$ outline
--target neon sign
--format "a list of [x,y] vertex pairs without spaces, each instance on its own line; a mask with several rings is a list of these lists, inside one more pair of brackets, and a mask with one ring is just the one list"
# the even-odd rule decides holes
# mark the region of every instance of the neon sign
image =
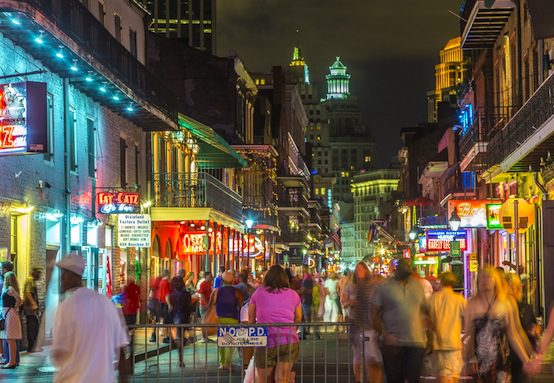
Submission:
[[183,237],[183,249],[185,253],[190,254],[196,254],[205,253],[207,249],[207,244],[205,239],[207,234],[189,233],[185,233]]
[[460,242],[460,251],[467,251],[467,232],[464,230],[460,230],[456,232],[449,230],[426,230],[426,252],[446,252],[450,251],[450,242],[455,240]]
[[486,206],[487,220],[487,229],[503,229],[503,226],[500,219],[500,210],[502,206],[502,204],[498,203],[494,203],[496,204],[487,204]]
[[105,214],[139,213],[140,209],[140,194],[135,192],[99,192],[96,196],[96,201],[98,208],[98,213]]
[[463,110],[459,112],[459,118],[460,124],[462,128],[461,132],[461,136],[464,136],[469,130],[473,124],[474,120],[473,104],[467,104]]
[[477,228],[485,228],[487,223],[486,208],[487,200],[450,200],[448,203],[448,216],[449,218],[456,207],[457,209],[457,213],[461,220],[461,224],[460,227]]
[[11,84],[0,84],[0,155],[24,154],[29,153],[43,153],[47,151],[46,106],[46,84],[35,82],[23,82]]

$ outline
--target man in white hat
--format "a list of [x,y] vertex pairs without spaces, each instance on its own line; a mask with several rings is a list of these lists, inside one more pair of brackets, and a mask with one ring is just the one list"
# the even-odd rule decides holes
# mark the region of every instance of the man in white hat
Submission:
[[94,291],[82,286],[82,276],[85,265],[83,257],[72,253],[56,264],[61,269],[61,292],[66,296],[64,301],[60,304],[56,313],[54,328],[54,336],[51,355],[53,363],[58,369],[53,382],[62,383],[111,383],[115,382],[114,363],[119,361],[120,382],[126,380],[123,348],[129,343],[128,335],[122,317],[110,300]]

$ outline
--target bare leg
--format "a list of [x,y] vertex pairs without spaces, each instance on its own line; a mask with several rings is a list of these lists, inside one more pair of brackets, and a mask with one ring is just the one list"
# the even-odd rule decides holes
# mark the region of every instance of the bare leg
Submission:
[[293,362],[278,362],[275,369],[275,383],[289,383],[290,379],[290,374],[293,366]]
[[14,339],[8,339],[9,351],[9,366],[12,366],[16,364],[16,340]]
[[382,383],[383,381],[383,368],[381,364],[372,362],[367,362],[366,367],[368,372],[368,376],[369,382],[374,383]]
[[272,381],[268,379],[273,376],[274,372],[274,368],[273,367],[267,368],[257,368],[256,366],[255,371],[255,381],[258,383],[269,383]]

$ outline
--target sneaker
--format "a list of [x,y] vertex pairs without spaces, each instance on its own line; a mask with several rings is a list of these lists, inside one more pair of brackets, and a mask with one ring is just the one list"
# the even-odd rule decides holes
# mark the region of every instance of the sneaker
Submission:
[[169,337],[165,337],[163,340],[164,345],[165,344],[169,344],[170,343],[170,339]]
[[156,342],[156,335],[154,334],[152,334],[149,340],[149,342],[154,343]]

